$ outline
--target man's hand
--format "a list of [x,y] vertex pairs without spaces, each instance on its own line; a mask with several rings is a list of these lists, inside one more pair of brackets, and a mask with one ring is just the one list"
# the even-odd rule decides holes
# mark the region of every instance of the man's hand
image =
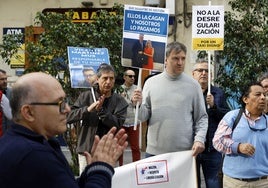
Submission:
[[214,102],[214,96],[213,95],[208,93],[206,99],[207,104],[212,108],[213,107],[215,103]]
[[114,135],[116,131],[116,127],[112,127],[109,132],[100,139],[97,135],[95,138],[91,152],[93,154],[91,155],[87,152],[84,153],[86,157],[88,165],[89,164],[98,161],[106,162],[107,163],[114,167],[118,159],[123,153],[128,144],[126,140],[127,138],[127,134],[125,134],[125,130],[121,129]]
[[135,104],[136,106],[137,102],[139,102],[140,105],[142,101],[142,91],[140,89],[136,89],[133,94],[131,100],[134,106]]
[[90,112],[94,110],[99,111],[101,110],[105,97],[103,94],[98,100],[99,101],[97,101],[93,103],[89,106],[88,105],[87,111]]
[[204,151],[205,147],[203,143],[197,141],[195,142],[194,143],[192,147],[192,151],[193,151],[192,155],[195,157],[196,156],[200,153]]
[[244,154],[248,156],[250,156],[254,155],[255,151],[255,147],[252,145],[248,143],[240,143],[238,146],[238,153]]

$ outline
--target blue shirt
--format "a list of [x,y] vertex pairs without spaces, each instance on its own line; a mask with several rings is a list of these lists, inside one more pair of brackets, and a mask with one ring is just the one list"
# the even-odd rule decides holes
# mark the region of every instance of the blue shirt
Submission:
[[[223,173],[230,177],[237,178],[255,178],[264,176],[268,176],[268,142],[267,115],[264,114],[255,120],[254,125],[250,125],[250,121],[248,117],[244,113],[241,118],[239,122],[232,133],[232,126],[237,116],[239,110],[232,110],[225,115],[220,123],[213,140],[214,147],[221,152],[226,153],[223,165]],[[253,156],[248,156],[241,154],[237,152],[237,148],[239,143],[249,143],[255,147],[255,152]],[[255,131],[252,129],[259,129],[259,131]],[[252,127],[250,130],[250,126]]]

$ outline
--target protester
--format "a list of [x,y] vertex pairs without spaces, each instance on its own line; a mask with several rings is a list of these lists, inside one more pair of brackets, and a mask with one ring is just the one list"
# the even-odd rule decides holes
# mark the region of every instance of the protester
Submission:
[[0,70],[0,89],[3,93],[4,94],[6,95],[9,100],[11,93],[11,87],[10,89],[7,85],[7,77],[8,77],[5,70],[1,69]]
[[232,132],[232,127],[239,111],[238,109],[228,112],[220,122],[213,139],[213,146],[220,152],[225,154],[223,165],[223,188],[243,187],[247,188],[255,187],[264,188],[268,187],[268,162],[266,153],[268,152],[268,138],[267,140],[268,132],[268,117],[263,113],[265,106],[265,93],[263,88],[260,83],[250,83],[242,92],[242,99],[241,97],[242,107],[244,111],[238,123]]
[[265,73],[260,77],[259,81],[263,87],[266,95],[266,107],[264,111],[268,116],[268,72],[267,72]]
[[[8,77],[5,70],[1,69],[0,70],[0,91],[2,91],[3,96],[2,100],[6,101],[5,97],[9,101],[11,93],[11,89],[12,88],[8,87],[7,81],[7,77]],[[12,123],[12,121],[10,119],[10,113],[5,113],[5,111],[11,111],[10,107],[7,107],[10,105],[5,105],[4,111],[1,112],[4,113],[2,117],[2,129],[3,133],[9,128]],[[5,102],[5,104],[9,103],[10,102]]]
[[146,80],[142,93],[140,90],[135,90],[132,101],[135,106],[138,101],[140,105],[138,116],[142,122],[149,120],[147,139],[146,157],[171,152],[183,151],[192,149],[194,157],[195,156],[203,151],[205,147],[204,145],[208,123],[208,119],[201,89],[199,84],[192,78],[183,72],[185,66],[186,52],[187,50],[184,44],[177,42],[172,42],[167,45],[166,50],[165,71]]
[[[134,90],[138,87],[134,84],[135,80],[135,73],[132,69],[127,69],[124,73],[123,80],[124,78],[124,83],[125,84],[121,85],[122,91],[120,95],[124,97],[128,104],[127,112],[127,116],[123,126],[128,136],[128,140],[131,148],[132,154],[132,161],[134,162],[140,160],[141,156],[139,144],[139,125],[134,125],[135,119],[135,107],[132,103],[131,100]],[[123,154],[119,159],[119,166],[123,166]]]
[[12,94],[10,102],[12,110],[13,119],[15,123],[11,127],[0,139],[0,188],[18,188],[22,187],[33,188],[61,188],[65,187],[74,188],[111,188],[111,179],[114,173],[113,167],[127,145],[126,140],[127,136],[122,128],[115,136],[113,136],[117,128],[112,128],[108,134],[103,136],[101,140],[96,136],[91,155],[85,151],[87,159],[88,165],[80,178],[76,180],[62,152],[59,144],[53,136],[66,132],[67,113],[71,110],[65,99],[66,96],[59,82],[53,77],[47,74],[39,72],[26,74],[19,78],[13,87]]
[[13,119],[12,118],[11,109],[9,103],[9,99],[5,96],[6,95],[1,92],[3,91],[0,91],[0,99],[1,103],[0,114],[0,137],[2,136],[4,132],[3,119],[6,118],[9,120]]
[[154,67],[154,59],[153,61],[154,53],[154,47],[152,46],[152,42],[151,40],[147,40],[145,46],[144,51],[144,55],[148,56],[147,60],[147,64],[143,64],[142,67],[142,68],[149,69],[153,69]]
[[221,165],[222,158],[222,154],[216,150],[213,146],[212,140],[215,132],[220,121],[226,113],[230,110],[226,102],[226,99],[223,90],[210,84],[210,93],[208,90],[208,85],[211,83],[208,83],[208,62],[203,59],[198,59],[196,63],[194,64],[192,74],[193,78],[198,81],[201,87],[203,94],[205,104],[208,115],[208,128],[206,138],[205,146],[205,150],[197,156],[196,160],[197,162],[197,167],[198,187],[201,188],[201,180],[200,171],[201,165],[206,185],[206,188],[218,188],[220,187],[218,175]]
[[[119,94],[112,92],[114,86],[115,80],[115,73],[114,69],[111,65],[105,64],[101,64],[97,71],[97,83],[93,87],[95,91],[90,90],[82,92],[78,98],[75,102],[71,107],[71,111],[68,115],[68,119],[67,121],[69,124],[82,121],[80,129],[78,133],[78,142],[76,150],[78,154],[80,175],[84,168],[85,168],[86,162],[83,152],[86,151],[90,152],[91,150],[95,135],[98,135],[100,138],[108,132],[111,127],[115,126],[119,129],[123,124],[127,114],[127,109],[128,105],[124,98]],[[95,97],[97,101],[95,103]]]
[[134,45],[133,43],[132,52],[132,66],[135,67],[142,67],[142,64],[145,62],[147,62],[147,58],[145,57],[148,57],[143,54],[145,46],[144,36],[143,34],[139,34],[139,40],[135,41]]
[[97,79],[97,77],[95,71],[93,67],[85,67],[82,72],[83,72],[84,80],[78,83],[78,87],[86,87],[84,88],[92,87],[96,81]]

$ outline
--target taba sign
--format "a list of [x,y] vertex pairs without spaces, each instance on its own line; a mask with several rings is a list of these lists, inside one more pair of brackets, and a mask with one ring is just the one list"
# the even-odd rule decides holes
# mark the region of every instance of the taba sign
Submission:
[[224,44],[224,7],[222,6],[212,6],[208,5],[210,6],[193,6],[192,13],[192,49],[195,50],[223,50]]
[[76,23],[88,23],[94,21],[94,17],[97,16],[99,11],[101,10],[105,10],[109,12],[109,14],[114,15],[117,13],[111,8],[74,8],[47,8],[43,10],[42,13],[47,13],[52,12],[64,14],[69,14],[70,10],[71,11],[73,12],[72,21]]

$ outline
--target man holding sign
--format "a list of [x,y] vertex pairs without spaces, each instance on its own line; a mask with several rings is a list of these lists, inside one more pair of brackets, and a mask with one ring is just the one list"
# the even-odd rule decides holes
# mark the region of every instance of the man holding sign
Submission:
[[82,92],[79,96],[75,103],[71,107],[71,111],[68,115],[67,121],[70,123],[81,122],[81,128],[78,135],[78,142],[77,151],[79,159],[80,174],[86,166],[86,161],[83,152],[86,151],[90,152],[93,144],[95,135],[97,135],[101,138],[103,135],[107,134],[111,127],[115,126],[119,129],[123,124],[125,120],[127,113],[127,109],[128,105],[124,98],[119,94],[113,92],[112,90],[114,86],[115,80],[115,70],[111,65],[107,64],[101,64],[97,71],[97,83],[93,87],[94,89]]
[[203,151],[205,147],[204,145],[208,123],[208,119],[201,89],[198,83],[192,78],[183,72],[185,66],[186,52],[187,50],[184,44],[177,42],[172,42],[166,46],[165,72],[164,72],[150,78],[146,81],[142,92],[139,90],[135,90],[132,101],[135,105],[138,101],[141,104],[139,110],[139,118],[141,121],[145,121],[149,120],[147,140],[146,157],[172,152],[183,151],[192,149],[192,155],[195,156]]

